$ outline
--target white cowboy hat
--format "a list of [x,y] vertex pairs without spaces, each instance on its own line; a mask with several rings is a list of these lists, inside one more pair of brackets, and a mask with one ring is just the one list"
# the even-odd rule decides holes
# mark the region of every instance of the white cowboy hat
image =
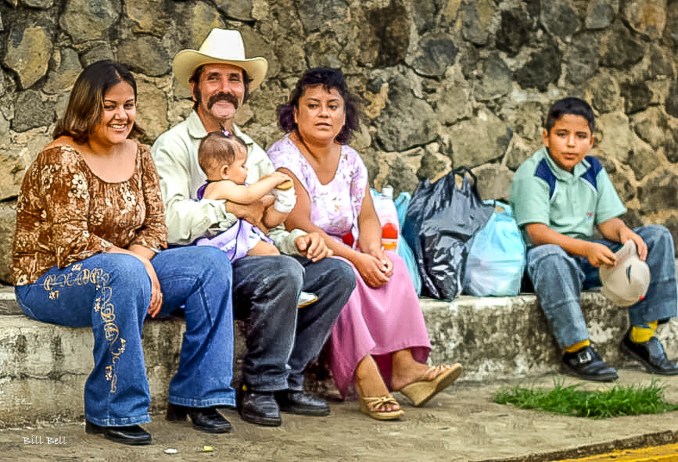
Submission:
[[190,89],[190,78],[198,67],[205,64],[230,64],[244,69],[252,80],[249,85],[250,92],[255,89],[263,82],[268,66],[267,60],[262,57],[246,58],[243,40],[239,31],[213,28],[197,51],[192,49],[179,51],[173,61],[173,72],[178,82],[184,86]]

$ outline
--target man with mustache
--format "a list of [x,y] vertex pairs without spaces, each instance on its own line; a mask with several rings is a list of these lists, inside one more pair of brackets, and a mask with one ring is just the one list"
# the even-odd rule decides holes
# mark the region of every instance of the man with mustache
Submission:
[[[325,401],[304,392],[303,373],[307,364],[318,355],[336,318],[355,286],[355,277],[349,266],[338,259],[328,258],[332,253],[318,234],[295,230],[288,232],[280,225],[268,234],[284,256],[243,257],[232,264],[234,315],[247,319],[248,328],[238,407],[241,417],[246,421],[260,425],[277,426],[281,424],[280,411],[299,414],[320,416],[329,414],[329,406]],[[234,116],[247,100],[250,92],[260,85],[266,73],[267,61],[260,57],[247,59],[240,33],[234,30],[213,29],[198,50],[182,50],[173,60],[173,71],[178,83],[190,89],[194,104],[193,110],[185,120],[161,135],[151,149],[157,166],[166,210],[169,244],[188,245],[202,237],[212,237],[226,230],[240,217],[260,227],[264,205],[246,206],[214,200],[197,200],[196,192],[206,179],[198,164],[197,155],[200,142],[211,131],[225,130],[241,138],[247,146],[247,182],[252,183],[275,170],[262,148],[234,124]],[[319,301],[297,311],[297,299],[301,290],[318,294]],[[280,212],[290,211],[295,203],[274,203]]]
[[[208,99],[207,104],[207,110],[211,110],[215,103],[222,101],[230,102],[237,111],[239,105],[239,101],[232,93],[228,93],[218,92],[213,95]],[[196,88],[195,95],[196,99],[201,99],[201,95],[199,89]],[[196,110],[199,108],[195,108]]]

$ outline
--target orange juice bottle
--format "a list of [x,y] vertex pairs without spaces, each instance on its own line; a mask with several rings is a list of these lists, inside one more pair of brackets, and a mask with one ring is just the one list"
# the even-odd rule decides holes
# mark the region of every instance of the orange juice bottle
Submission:
[[382,245],[385,250],[397,251],[398,237],[398,230],[393,223],[387,222],[382,228]]
[[379,197],[377,210],[382,227],[382,246],[384,250],[397,251],[399,231],[399,224],[397,212],[393,199],[393,187],[388,185],[383,187],[380,199]]

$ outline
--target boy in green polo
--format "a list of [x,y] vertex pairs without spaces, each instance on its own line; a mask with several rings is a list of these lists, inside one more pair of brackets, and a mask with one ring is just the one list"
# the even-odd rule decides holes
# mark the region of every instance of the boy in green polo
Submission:
[[[651,274],[651,282],[646,297],[629,308],[630,328],[622,341],[622,349],[654,374],[678,375],[678,367],[668,359],[661,343],[655,335],[657,325],[676,315],[677,301],[673,240],[668,230],[661,226],[647,226],[631,229],[618,217],[627,212],[599,159],[587,155],[593,146],[595,122],[592,108],[582,99],[569,97],[558,101],[550,108],[543,132],[544,146],[523,163],[513,178],[510,199],[516,219],[528,244],[527,269],[542,308],[559,346],[563,349],[562,366],[564,372],[587,380],[612,381],[618,378],[617,371],[603,360],[592,347],[580,303],[580,291],[600,285],[598,270],[601,265],[614,266],[616,259],[614,252],[630,239],[635,242],[640,258],[648,264]],[[592,240],[594,225],[604,239]]]

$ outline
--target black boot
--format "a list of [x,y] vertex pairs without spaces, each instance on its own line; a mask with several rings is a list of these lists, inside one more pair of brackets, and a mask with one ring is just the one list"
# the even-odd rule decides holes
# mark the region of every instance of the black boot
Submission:
[[232,427],[229,421],[222,416],[214,407],[198,408],[182,406],[169,403],[167,404],[166,420],[175,422],[182,421],[186,421],[187,416],[190,417],[193,427],[198,430],[209,433],[226,433],[231,431]]
[[238,408],[241,418],[247,422],[259,425],[268,426],[280,426],[282,422],[280,414],[280,410],[272,392],[257,392],[252,390],[246,385],[242,385],[240,390],[238,402]]
[[330,414],[330,408],[326,401],[302,391],[288,390],[276,391],[274,395],[281,411],[294,414],[312,416],[326,416]]
[[138,425],[118,427],[105,427],[97,425],[89,421],[86,421],[85,430],[87,434],[102,434],[105,438],[118,443],[129,445],[148,445],[152,443],[152,439],[151,434]]

